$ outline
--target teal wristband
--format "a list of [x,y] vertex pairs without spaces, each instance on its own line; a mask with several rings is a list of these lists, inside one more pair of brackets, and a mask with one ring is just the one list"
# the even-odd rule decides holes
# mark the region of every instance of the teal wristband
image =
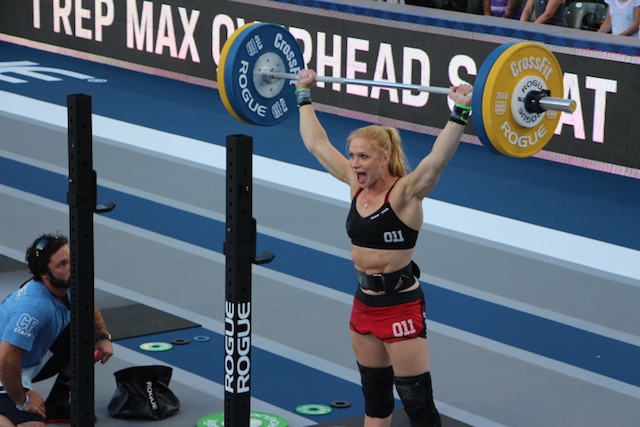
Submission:
[[463,126],[467,124],[469,117],[471,113],[471,106],[459,104],[455,103],[453,109],[450,116],[449,122],[450,121],[463,125]]

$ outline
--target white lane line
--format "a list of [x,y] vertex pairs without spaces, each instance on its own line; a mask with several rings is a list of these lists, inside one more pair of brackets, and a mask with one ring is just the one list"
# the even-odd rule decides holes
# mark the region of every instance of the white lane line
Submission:
[[[304,365],[357,385],[360,385],[360,376],[358,371],[329,361],[308,353],[296,349],[252,333],[252,346],[256,347],[281,357]],[[224,323],[206,317],[182,308],[104,281],[96,280],[96,288],[172,314],[202,325],[202,327],[210,330],[220,335],[224,335]],[[460,421],[473,425],[491,427],[505,427],[500,424],[445,403],[436,401],[441,413],[450,417],[454,417]]]
[[[640,340],[638,336],[560,313],[480,290],[442,278],[423,273],[420,278],[422,282],[429,283],[459,293],[525,313],[577,328],[592,333],[640,347]],[[226,260],[223,254],[194,245],[108,218],[96,215],[95,219],[97,223],[165,245],[210,260],[223,264]],[[352,301],[352,295],[261,266],[253,266],[255,273],[264,277],[280,283],[349,305]],[[264,227],[259,229],[261,233],[321,251],[350,261],[350,253],[344,250],[319,244]],[[0,192],[34,203],[64,212],[68,209],[67,205],[62,204],[5,186],[0,185]],[[220,221],[225,221],[221,215],[204,211],[199,214]],[[165,200],[171,206],[181,204],[183,208],[187,209],[191,206],[177,201]],[[138,192],[139,196],[143,197],[151,195]],[[23,254],[17,254],[17,259],[21,258]],[[127,190],[121,186],[120,190]]]
[[[221,400],[225,399],[225,392],[222,385],[175,366],[163,362],[163,364],[173,368],[172,381],[176,381],[203,393]],[[286,419],[289,427],[302,427],[311,425],[316,423],[295,413],[286,410],[259,399],[251,397],[251,410],[256,411],[270,413],[278,415]],[[114,342],[115,352],[115,357],[128,363],[134,366],[141,366],[157,364],[158,360],[118,344]]]
[[[564,363],[451,327],[434,321],[429,321],[430,329],[434,332],[528,363],[635,398],[640,399],[640,388]],[[253,345],[278,356],[300,363],[359,385],[359,375],[357,371],[337,364],[257,335],[252,335]],[[221,335],[225,333],[223,323],[174,305],[96,278],[95,285],[97,289],[168,312],[201,325],[205,328]],[[104,217],[97,216],[95,221],[109,227],[217,262],[224,263],[224,255]],[[314,291],[309,285],[316,286],[315,292],[343,303],[351,304],[352,296],[337,290],[327,294],[327,288],[275,272],[275,276],[271,276],[274,272],[263,267],[256,266],[255,273],[284,283]],[[438,402],[443,414],[476,425],[499,427],[498,424],[442,402]],[[0,191],[63,212],[68,206],[0,185]],[[23,254],[0,244],[0,253],[17,260],[22,260]]]
[[[635,250],[491,214],[426,198],[423,203],[425,211],[425,224],[503,245],[528,251],[593,269],[640,281],[640,251]],[[148,128],[100,116],[93,115],[93,136],[105,138],[118,143],[219,169],[225,169],[226,151],[225,147]],[[349,203],[347,188],[328,174],[291,164],[254,155],[254,178],[302,192],[324,197],[343,203]],[[67,127],[67,110],[63,107],[0,90],[0,111],[36,120],[63,128]]]
[[[564,363],[451,327],[434,321],[429,321],[430,329],[436,332],[491,351],[529,363],[617,392],[636,398],[640,398],[640,388]],[[174,305],[96,278],[95,283],[96,288],[173,314],[199,324],[219,334],[225,333],[223,323]],[[256,335],[251,338],[256,346],[272,353],[358,384],[359,378],[356,371]],[[202,257],[214,262],[224,263],[225,259],[222,254],[202,248],[146,230],[104,217],[96,216],[96,222],[101,224],[166,246]],[[345,304],[351,304],[352,296],[343,292],[332,290],[320,285],[301,280],[285,274],[272,271],[264,267],[254,266],[255,274],[292,286],[312,292]],[[5,192],[60,211],[66,211],[66,205],[61,204],[4,186],[0,186],[0,191]],[[0,244],[0,253],[17,260],[22,260],[23,254]],[[546,313],[575,323],[581,321],[559,314],[547,311]],[[451,282],[445,283],[440,278],[441,284],[450,286],[455,291],[456,285]],[[484,293],[483,297],[501,300],[497,296]],[[542,309],[522,306],[529,309],[535,314]],[[624,338],[623,333],[614,330],[616,335]],[[637,342],[637,337],[632,337],[632,346]],[[582,326],[589,326],[586,321]]]
[[[640,388],[581,368],[530,352],[433,321],[429,321],[429,329],[433,332],[437,333],[531,364],[638,399],[640,399]],[[254,334],[252,338],[253,345],[274,354],[354,383],[359,385],[360,379],[357,371],[337,364],[318,357]],[[123,297],[200,324],[204,327],[220,335],[224,335],[224,323],[209,318],[174,305],[105,281],[96,280],[95,288]]]
[[640,399],[640,388],[618,380],[561,362],[496,341],[436,322],[430,321],[429,326],[430,330],[461,341],[470,344],[543,368],[574,379],[595,385],[636,399]]
[[486,301],[515,310],[579,329],[598,335],[640,347],[640,336],[635,335],[610,328],[591,322],[546,309],[528,304],[522,302],[483,291],[458,283],[438,277],[422,273],[421,280],[452,291]]

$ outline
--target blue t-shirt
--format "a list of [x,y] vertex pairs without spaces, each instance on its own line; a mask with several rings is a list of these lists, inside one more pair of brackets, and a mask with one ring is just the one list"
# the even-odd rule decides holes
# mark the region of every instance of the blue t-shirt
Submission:
[[0,323],[1,339],[25,351],[21,361],[23,371],[41,364],[51,346],[70,321],[71,315],[69,308],[55,298],[42,282],[31,280],[7,297],[0,306]]

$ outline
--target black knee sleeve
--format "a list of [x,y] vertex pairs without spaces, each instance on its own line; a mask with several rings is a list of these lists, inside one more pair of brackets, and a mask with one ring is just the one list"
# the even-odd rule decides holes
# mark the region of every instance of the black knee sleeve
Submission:
[[393,370],[391,366],[384,368],[371,368],[363,366],[358,363],[358,367],[360,372],[362,388],[365,404],[365,412],[367,416],[378,418],[385,418],[392,414],[394,409],[394,400],[393,391],[394,377]]
[[433,400],[433,395],[430,371],[421,375],[410,377],[395,377],[395,383],[396,389],[400,398],[404,405],[407,414],[410,420],[411,427],[441,427],[441,422],[440,417]]

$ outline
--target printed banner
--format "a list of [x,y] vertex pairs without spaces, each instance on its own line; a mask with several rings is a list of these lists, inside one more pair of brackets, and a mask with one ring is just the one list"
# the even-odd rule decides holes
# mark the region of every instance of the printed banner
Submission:
[[[308,67],[317,70],[322,75],[445,87],[465,81],[473,83],[478,69],[493,49],[511,39],[503,36],[481,37],[451,21],[450,29],[379,17],[294,5],[281,2],[212,0],[91,0],[5,0],[0,3],[0,39],[38,42],[64,49],[63,53],[86,55],[88,59],[134,68],[168,73],[172,76],[215,86],[216,72],[223,44],[234,30],[248,22],[256,21],[277,23],[286,26],[299,41]],[[639,60],[637,56],[604,51],[607,45],[603,43],[603,51],[548,45],[557,57],[564,73],[564,93],[550,96],[575,99],[579,108],[572,115],[564,114],[546,151],[575,158],[574,163],[581,164],[581,159],[599,163],[604,171],[608,166],[640,170],[640,122],[628,111],[640,97]],[[354,111],[367,117],[378,117],[432,129],[441,128],[448,118],[446,95],[347,84],[320,84],[314,92],[314,101],[335,108],[337,112]],[[466,130],[473,135],[472,125]]]

